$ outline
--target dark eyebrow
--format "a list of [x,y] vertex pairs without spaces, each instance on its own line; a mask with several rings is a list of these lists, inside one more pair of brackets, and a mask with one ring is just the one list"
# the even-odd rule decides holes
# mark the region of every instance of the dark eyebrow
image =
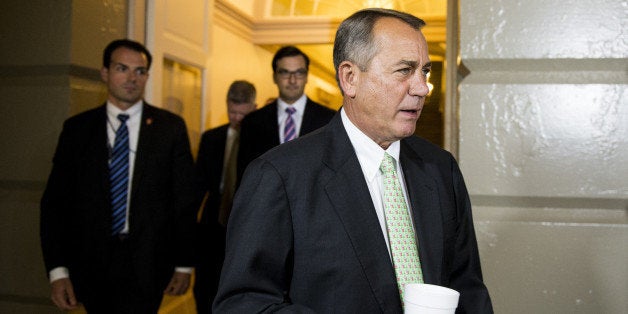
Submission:
[[[130,66],[123,63],[117,62],[112,62],[111,64],[115,66],[117,65],[126,67],[127,68],[131,69],[131,67]],[[135,68],[132,70],[143,69],[147,69],[147,67],[145,66],[140,66]]]
[[397,63],[399,65],[403,65],[408,66],[412,68],[416,68],[419,62],[406,60],[402,60]]
[[[417,68],[418,66],[418,62],[416,61],[402,60],[396,64],[401,65],[405,65],[413,68]],[[421,68],[430,68],[432,67],[432,63],[433,62],[429,61]]]

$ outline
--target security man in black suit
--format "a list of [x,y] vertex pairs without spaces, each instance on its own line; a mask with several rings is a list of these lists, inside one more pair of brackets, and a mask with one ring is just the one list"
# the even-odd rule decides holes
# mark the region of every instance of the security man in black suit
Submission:
[[157,313],[164,293],[175,295],[183,294],[189,286],[193,263],[193,234],[197,201],[194,193],[193,162],[185,123],[180,117],[146,103],[143,97],[151,63],[151,54],[141,43],[123,39],[111,42],[104,50],[101,77],[109,89],[106,104],[69,118],[64,124],[53,160],[53,166],[41,203],[41,242],[46,269],[50,278],[53,302],[62,310],[73,310],[82,303],[89,313]]
[[198,229],[197,243],[196,247],[198,260],[195,269],[195,275],[194,294],[198,313],[211,313],[211,305],[217,290],[225,249],[225,243],[226,223],[231,209],[237,174],[236,167],[239,142],[239,133],[241,120],[256,108],[256,89],[252,83],[242,80],[237,80],[230,85],[226,99],[229,123],[220,126],[207,131],[202,136],[196,163],[196,174],[200,197],[204,198]]

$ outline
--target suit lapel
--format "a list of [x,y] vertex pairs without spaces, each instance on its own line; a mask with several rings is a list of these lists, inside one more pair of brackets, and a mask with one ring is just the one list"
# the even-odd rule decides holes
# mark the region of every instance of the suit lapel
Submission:
[[401,309],[394,272],[385,241],[359,162],[340,119],[340,115],[336,115],[327,128],[330,146],[328,152],[323,158],[323,162],[336,173],[326,187],[327,194],[352,243],[356,256],[360,262],[362,270],[370,285],[375,297],[380,305],[382,312],[391,309]]
[[271,148],[280,144],[279,129],[277,120],[278,118],[277,112],[278,108],[277,99],[275,101],[263,108],[267,109],[265,113],[265,119],[268,123],[263,124],[267,131],[269,144],[267,148]]
[[108,164],[111,150],[107,133],[107,119],[106,106],[102,105],[98,110],[95,116],[95,120],[92,126],[94,128],[93,133],[93,137],[88,148],[87,156],[92,156],[95,167],[94,169],[94,176],[98,178],[99,184],[101,186],[101,190],[98,194],[102,196],[102,204],[105,204],[104,208],[109,208],[108,205],[110,203],[109,194],[110,187],[109,178],[109,168]]
[[134,163],[134,167],[131,197],[132,201],[137,194],[145,170],[147,157],[152,146],[155,139],[153,132],[156,123],[155,122],[154,109],[147,104],[143,103],[142,115],[140,123],[140,127],[138,139],[136,155]]
[[299,136],[301,136],[308,133],[312,131],[312,125],[313,121],[312,120],[313,116],[312,109],[314,105],[311,100],[307,98],[305,109],[304,111],[300,129],[299,132]]
[[400,160],[408,193],[409,201],[412,208],[413,220],[417,234],[419,246],[419,253],[423,271],[424,281],[427,283],[439,284],[441,280],[440,277],[443,253],[442,220],[438,195],[438,189],[433,179],[424,170],[424,164],[421,157],[414,152],[411,147],[402,140],[401,144]]
[[213,154],[213,158],[208,165],[215,166],[214,175],[211,176],[212,183],[219,188],[222,177],[222,172],[224,167],[225,159],[224,160],[226,147],[228,132],[229,125],[228,124],[219,129],[216,135],[217,137],[216,146],[211,148],[213,150],[208,153]]

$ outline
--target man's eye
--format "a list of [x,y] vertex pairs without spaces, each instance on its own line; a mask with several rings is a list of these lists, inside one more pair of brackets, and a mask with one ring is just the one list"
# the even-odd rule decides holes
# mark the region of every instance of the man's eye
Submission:
[[397,71],[404,75],[407,75],[411,73],[412,71],[412,69],[410,68],[402,68]]
[[426,76],[431,72],[431,69],[430,68],[426,68],[422,70],[423,75]]

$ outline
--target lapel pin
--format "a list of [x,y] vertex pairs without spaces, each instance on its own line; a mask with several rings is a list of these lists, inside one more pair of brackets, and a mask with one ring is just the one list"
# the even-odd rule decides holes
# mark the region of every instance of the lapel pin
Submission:
[[153,123],[153,119],[151,118],[147,118],[146,120],[146,124],[149,125],[151,125]]

